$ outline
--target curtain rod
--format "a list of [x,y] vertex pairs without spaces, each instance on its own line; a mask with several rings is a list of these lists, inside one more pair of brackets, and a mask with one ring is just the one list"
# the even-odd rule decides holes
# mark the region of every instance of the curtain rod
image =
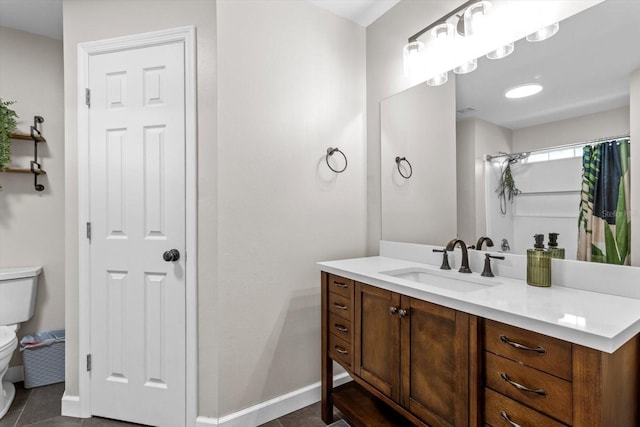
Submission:
[[570,148],[576,148],[593,144],[610,141],[615,141],[623,139],[629,139],[630,134],[608,137],[594,139],[577,143],[573,143],[557,146],[516,153],[505,153],[501,152],[497,155],[486,155],[484,160],[489,161],[496,158],[507,157],[515,159],[524,159],[533,153]]

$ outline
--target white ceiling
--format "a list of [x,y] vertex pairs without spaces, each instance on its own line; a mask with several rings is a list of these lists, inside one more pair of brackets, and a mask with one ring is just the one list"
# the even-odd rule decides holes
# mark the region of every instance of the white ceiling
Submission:
[[[63,32],[62,0],[0,0],[0,26],[21,30],[60,40],[62,40]],[[401,0],[307,0],[313,4],[365,27],[369,25]]]
[[337,15],[352,21],[364,27],[367,27],[399,2],[401,0],[307,0],[318,7],[328,10]]
[[63,27],[62,0],[0,0],[0,26],[11,28],[37,34],[55,39],[62,40],[63,36]]

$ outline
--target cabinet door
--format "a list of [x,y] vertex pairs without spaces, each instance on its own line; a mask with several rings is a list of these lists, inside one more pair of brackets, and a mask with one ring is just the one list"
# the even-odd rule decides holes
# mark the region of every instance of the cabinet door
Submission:
[[400,295],[395,293],[360,283],[356,283],[355,350],[355,372],[364,380],[395,401],[399,401],[400,367],[399,358],[400,330],[399,317],[397,313],[400,303]]
[[401,352],[402,378],[402,404],[414,414],[431,426],[465,426],[469,424],[468,406],[469,392],[469,315],[455,310],[407,297],[403,297],[401,306],[408,310],[408,314],[401,320],[402,336]]

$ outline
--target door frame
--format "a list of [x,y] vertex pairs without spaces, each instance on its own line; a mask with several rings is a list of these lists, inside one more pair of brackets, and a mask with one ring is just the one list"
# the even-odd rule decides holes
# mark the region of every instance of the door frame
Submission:
[[184,46],[185,84],[185,180],[186,246],[185,267],[186,277],[185,290],[186,320],[185,379],[186,383],[185,408],[185,425],[195,425],[198,407],[197,342],[197,142],[196,33],[194,25],[177,28],[88,42],[78,44],[77,55],[78,65],[77,108],[78,224],[78,350],[79,417],[91,417],[91,377],[86,368],[86,357],[91,352],[90,277],[90,247],[86,229],[87,225],[90,221],[89,164],[89,110],[85,101],[85,90],[88,86],[89,68],[89,60],[93,56],[127,50],[181,42]]

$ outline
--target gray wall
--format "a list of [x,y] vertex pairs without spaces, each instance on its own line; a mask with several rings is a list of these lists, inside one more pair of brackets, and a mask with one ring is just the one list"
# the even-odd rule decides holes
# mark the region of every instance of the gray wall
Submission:
[[[219,69],[218,200],[219,252],[219,360],[220,414],[224,415],[317,382],[320,377],[320,271],[313,263],[322,260],[365,256],[366,222],[365,82],[365,32],[363,28],[303,1],[278,0],[266,1],[259,0],[245,1],[218,1]],[[348,170],[338,175],[329,171],[324,161],[328,146],[340,148],[348,158]]]
[[[41,193],[34,189],[33,177],[29,174],[13,173],[0,174],[0,244],[0,267],[40,265],[44,268],[38,284],[36,310],[33,319],[20,326],[19,337],[38,331],[64,328],[65,279],[64,274],[64,206],[65,202],[64,165],[65,147],[63,113],[63,62],[61,41],[7,28],[0,27],[0,96],[6,101],[17,101],[11,107],[19,116],[17,127],[20,132],[28,133],[35,115],[41,115],[45,120],[42,130],[47,142],[39,144],[39,161],[48,174],[38,179],[47,188]],[[33,142],[15,140],[12,144],[12,163],[17,167],[29,167],[29,161],[33,159]],[[12,364],[21,364],[20,354],[16,351]]]
[[521,152],[546,148],[562,145],[582,142],[594,139],[621,135],[629,133],[630,120],[629,107],[623,107],[578,117],[518,129],[513,131],[513,152]]

